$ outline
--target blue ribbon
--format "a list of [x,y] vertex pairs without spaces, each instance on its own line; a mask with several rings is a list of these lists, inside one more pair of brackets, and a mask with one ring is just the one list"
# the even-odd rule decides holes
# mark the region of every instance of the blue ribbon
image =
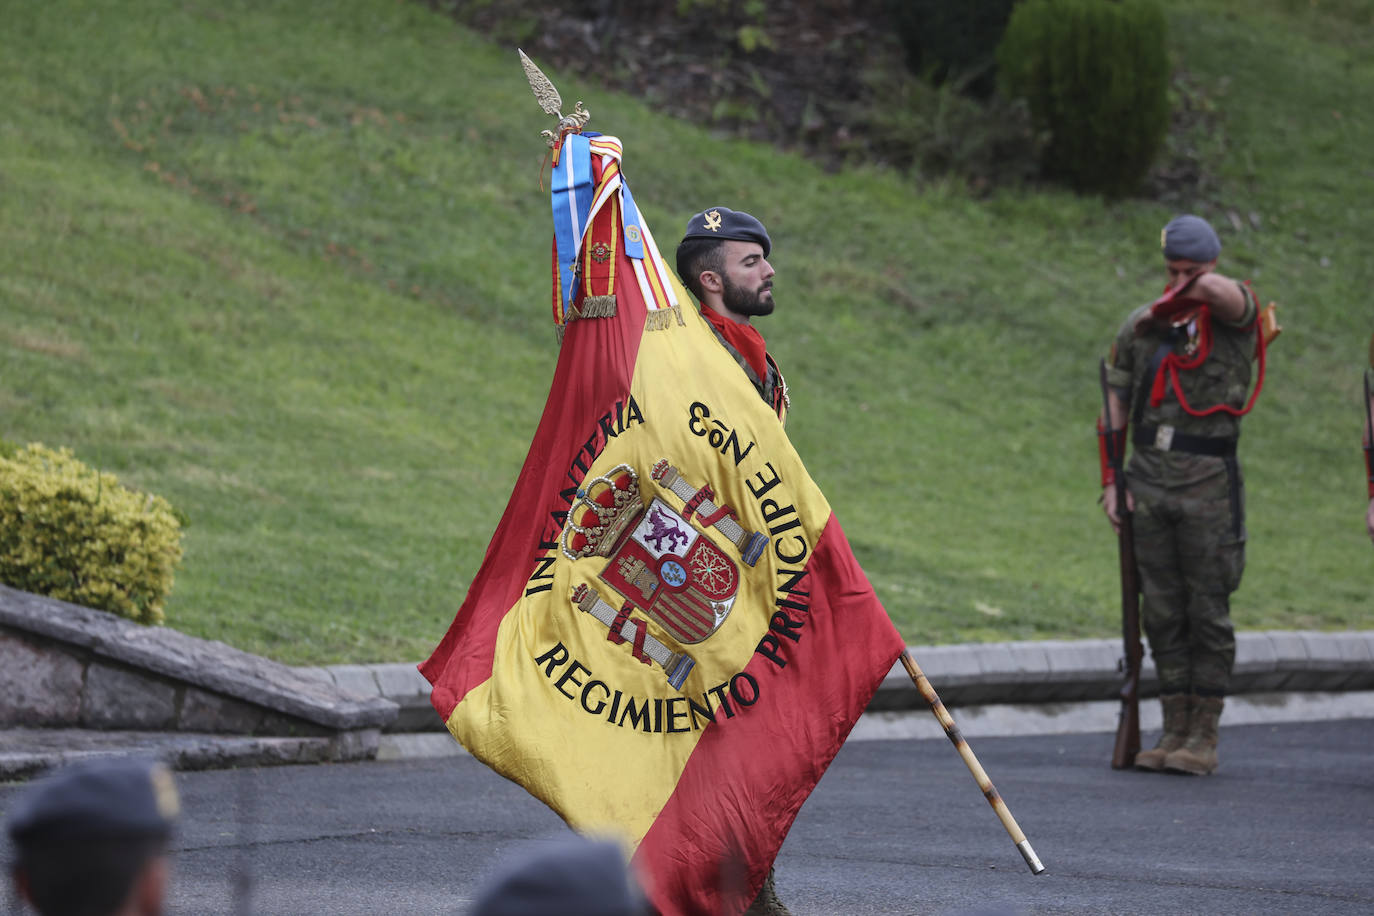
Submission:
[[627,256],[634,259],[642,260],[644,256],[643,237],[639,213],[633,199],[629,186],[622,173],[621,179],[623,226],[624,224],[624,249]]
[[576,267],[578,247],[584,232],[593,197],[592,172],[589,139],[581,134],[567,134],[564,139],[557,166],[553,171],[551,181],[551,199],[563,310],[565,315],[575,298],[578,278]]

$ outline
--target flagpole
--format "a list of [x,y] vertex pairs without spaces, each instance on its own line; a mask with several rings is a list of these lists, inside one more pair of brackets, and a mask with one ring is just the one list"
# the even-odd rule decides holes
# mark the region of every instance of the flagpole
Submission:
[[1045,869],[1019,826],[959,730],[942,701],[910,653],[904,649],[900,657],[903,664],[918,690],[929,704],[933,712],[1000,820],[1034,875],[1042,874]]

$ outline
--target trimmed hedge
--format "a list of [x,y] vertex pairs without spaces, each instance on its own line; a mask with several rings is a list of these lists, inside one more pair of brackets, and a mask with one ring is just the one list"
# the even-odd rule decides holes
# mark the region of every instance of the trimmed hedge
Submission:
[[1170,116],[1168,96],[1170,70],[1166,50],[1166,21],[1157,0],[1026,0],[1015,8],[997,54],[1001,84],[1006,95],[1026,99],[1038,126],[1048,130],[1051,138],[1042,158],[1042,172],[1079,190],[1117,196],[1137,190],[1165,136]]
[[0,455],[0,581],[18,589],[118,614],[147,624],[163,623],[163,604],[172,587],[174,569],[182,558],[181,525],[171,506],[161,497],[125,489],[112,474],[96,472],[76,459],[69,449],[54,450],[32,443],[8,456]]
[[995,55],[1011,15],[1015,0],[887,0],[887,12],[904,50],[908,69],[914,74],[928,78],[938,85],[951,82],[974,97],[985,99],[991,96],[996,86]]

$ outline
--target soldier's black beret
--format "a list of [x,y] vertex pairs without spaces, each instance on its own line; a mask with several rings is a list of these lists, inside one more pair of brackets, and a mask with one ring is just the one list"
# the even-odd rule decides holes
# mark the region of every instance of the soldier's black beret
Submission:
[[1221,250],[1221,243],[1214,229],[1205,219],[1189,214],[1174,217],[1161,232],[1161,247],[1166,261],[1188,260],[1200,263],[1207,263],[1217,258]]
[[763,224],[755,217],[745,212],[722,207],[713,207],[696,214],[689,219],[683,239],[712,239],[756,242],[762,246],[766,258],[771,250],[771,241]]
[[563,916],[645,916],[649,912],[644,896],[616,843],[577,836],[548,844],[531,845],[520,850],[486,881],[469,911],[470,916],[541,916],[557,912]]
[[9,817],[8,832],[16,845],[54,841],[167,838],[180,808],[171,772],[161,763],[139,758],[100,758],[76,763],[39,778],[18,800]]

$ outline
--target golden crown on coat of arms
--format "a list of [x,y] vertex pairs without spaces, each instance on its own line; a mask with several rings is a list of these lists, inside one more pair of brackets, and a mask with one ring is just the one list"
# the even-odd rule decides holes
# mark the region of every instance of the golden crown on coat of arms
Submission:
[[638,475],[629,464],[620,464],[603,475],[585,483],[569,511],[561,539],[563,554],[574,560],[597,555],[608,556],[629,526],[636,521],[645,506],[638,490]]

